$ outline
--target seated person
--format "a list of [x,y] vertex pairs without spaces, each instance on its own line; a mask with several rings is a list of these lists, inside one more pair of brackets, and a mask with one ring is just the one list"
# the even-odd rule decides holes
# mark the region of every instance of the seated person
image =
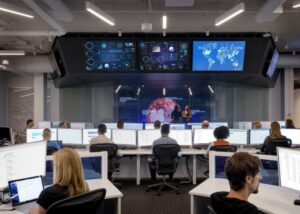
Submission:
[[230,192],[216,192],[211,195],[211,202],[214,209],[216,213],[221,214],[257,214],[261,213],[256,206],[248,202],[249,196],[253,193],[257,193],[259,184],[262,179],[262,177],[260,173],[261,163],[258,157],[251,155],[246,152],[237,152],[231,157],[226,161],[225,170],[226,175],[229,182],[230,188]]
[[43,130],[43,136],[42,134],[43,138],[43,141],[49,141],[51,138],[51,130],[48,128],[47,128]]
[[272,140],[280,140],[287,139],[286,137],[281,134],[280,125],[277,121],[275,121],[271,123],[271,126],[270,135],[266,137],[263,144],[261,148],[261,152],[266,153],[267,153],[267,147],[266,145],[271,143]]
[[124,121],[122,120],[118,120],[117,123],[117,128],[120,129],[124,129]]
[[154,123],[154,129],[160,129],[161,127],[161,122],[158,120],[157,119]]
[[105,133],[107,132],[107,128],[105,124],[99,124],[98,129],[98,136],[91,139],[90,143],[90,145],[93,144],[110,143],[113,143],[113,141],[106,136]]
[[229,142],[224,139],[227,139],[229,136],[229,131],[228,127],[224,126],[220,126],[220,127],[215,128],[214,133],[213,131],[214,136],[216,139],[216,141],[212,142],[211,146],[228,145],[229,145]]
[[262,124],[258,121],[254,121],[253,123],[252,121],[252,129],[261,129],[262,128]]
[[202,123],[202,129],[208,129],[209,127],[209,121],[208,120],[204,120]]
[[59,128],[68,128],[68,126],[66,122],[65,121],[62,121],[61,123],[60,121]]
[[30,214],[46,214],[46,210],[54,203],[60,200],[80,194],[88,192],[89,188],[87,184],[84,180],[83,170],[81,160],[76,150],[65,148],[53,154],[55,155],[53,156],[54,162],[54,180],[55,184],[43,190],[40,195],[37,201],[38,207],[30,209]]
[[[153,152],[153,148],[155,145],[166,144],[178,144],[176,140],[169,137],[170,128],[169,124],[163,124],[161,127],[161,137],[153,142],[152,147],[152,154]],[[155,163],[152,158],[149,163],[149,167],[151,176],[151,179],[153,183],[156,182],[156,169],[154,168],[155,164]],[[172,180],[173,178],[173,173],[169,174],[169,179]]]
[[26,129],[33,129],[34,127],[34,121],[32,119],[28,119],[26,122]]
[[285,128],[294,129],[295,129],[295,127],[293,123],[293,120],[289,118],[287,120],[286,118],[285,124]]

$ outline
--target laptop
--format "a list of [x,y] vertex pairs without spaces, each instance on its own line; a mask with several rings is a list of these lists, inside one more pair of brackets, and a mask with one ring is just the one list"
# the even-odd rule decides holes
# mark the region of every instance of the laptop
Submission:
[[37,206],[36,202],[35,202],[44,188],[41,176],[34,176],[36,177],[32,177],[15,180],[9,181],[8,185],[12,203],[12,207],[24,213],[29,213],[29,209]]

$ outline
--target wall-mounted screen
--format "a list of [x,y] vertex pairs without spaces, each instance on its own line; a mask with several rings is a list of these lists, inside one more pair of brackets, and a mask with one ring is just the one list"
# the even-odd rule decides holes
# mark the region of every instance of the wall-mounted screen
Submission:
[[245,45],[245,41],[193,41],[193,53],[192,70],[195,71],[243,71],[244,65]]
[[273,78],[274,74],[275,74],[276,68],[279,58],[279,54],[277,49],[275,49],[275,50],[272,57],[270,64],[268,68],[267,73],[266,73],[269,78]]
[[86,62],[86,70],[91,71],[136,71],[136,46],[135,42],[129,41],[89,41],[84,44],[84,51]]
[[189,46],[188,42],[172,41],[142,41],[139,43],[140,53],[140,70],[143,71],[185,71],[189,69]]

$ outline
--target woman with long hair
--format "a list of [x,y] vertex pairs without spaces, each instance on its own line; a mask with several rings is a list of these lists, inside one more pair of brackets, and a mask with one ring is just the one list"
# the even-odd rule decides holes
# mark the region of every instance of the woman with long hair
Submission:
[[182,118],[185,123],[187,123],[191,122],[192,116],[191,109],[190,111],[189,104],[188,106],[187,104],[182,112]]
[[54,167],[54,185],[47,188],[42,191],[37,201],[39,206],[30,210],[29,214],[45,214],[47,209],[54,203],[60,200],[68,198],[79,194],[88,192],[89,190],[87,183],[85,182],[81,160],[78,154],[75,150],[68,148],[64,148],[59,151],[54,153],[53,159]]
[[281,134],[280,125],[277,121],[275,121],[271,123],[271,126],[270,135],[266,137],[263,144],[261,148],[261,152],[262,152],[266,153],[267,151],[266,152],[267,148],[266,145],[270,143],[271,143],[272,140],[279,140],[286,139],[286,137]]

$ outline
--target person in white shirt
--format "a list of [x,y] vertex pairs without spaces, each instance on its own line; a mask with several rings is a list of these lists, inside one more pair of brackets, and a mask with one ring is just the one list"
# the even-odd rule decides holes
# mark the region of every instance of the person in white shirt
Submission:
[[90,144],[90,145],[95,144],[108,143],[112,143],[114,142],[105,135],[105,134],[107,130],[107,128],[105,124],[100,124],[98,127],[98,136],[91,139]]

